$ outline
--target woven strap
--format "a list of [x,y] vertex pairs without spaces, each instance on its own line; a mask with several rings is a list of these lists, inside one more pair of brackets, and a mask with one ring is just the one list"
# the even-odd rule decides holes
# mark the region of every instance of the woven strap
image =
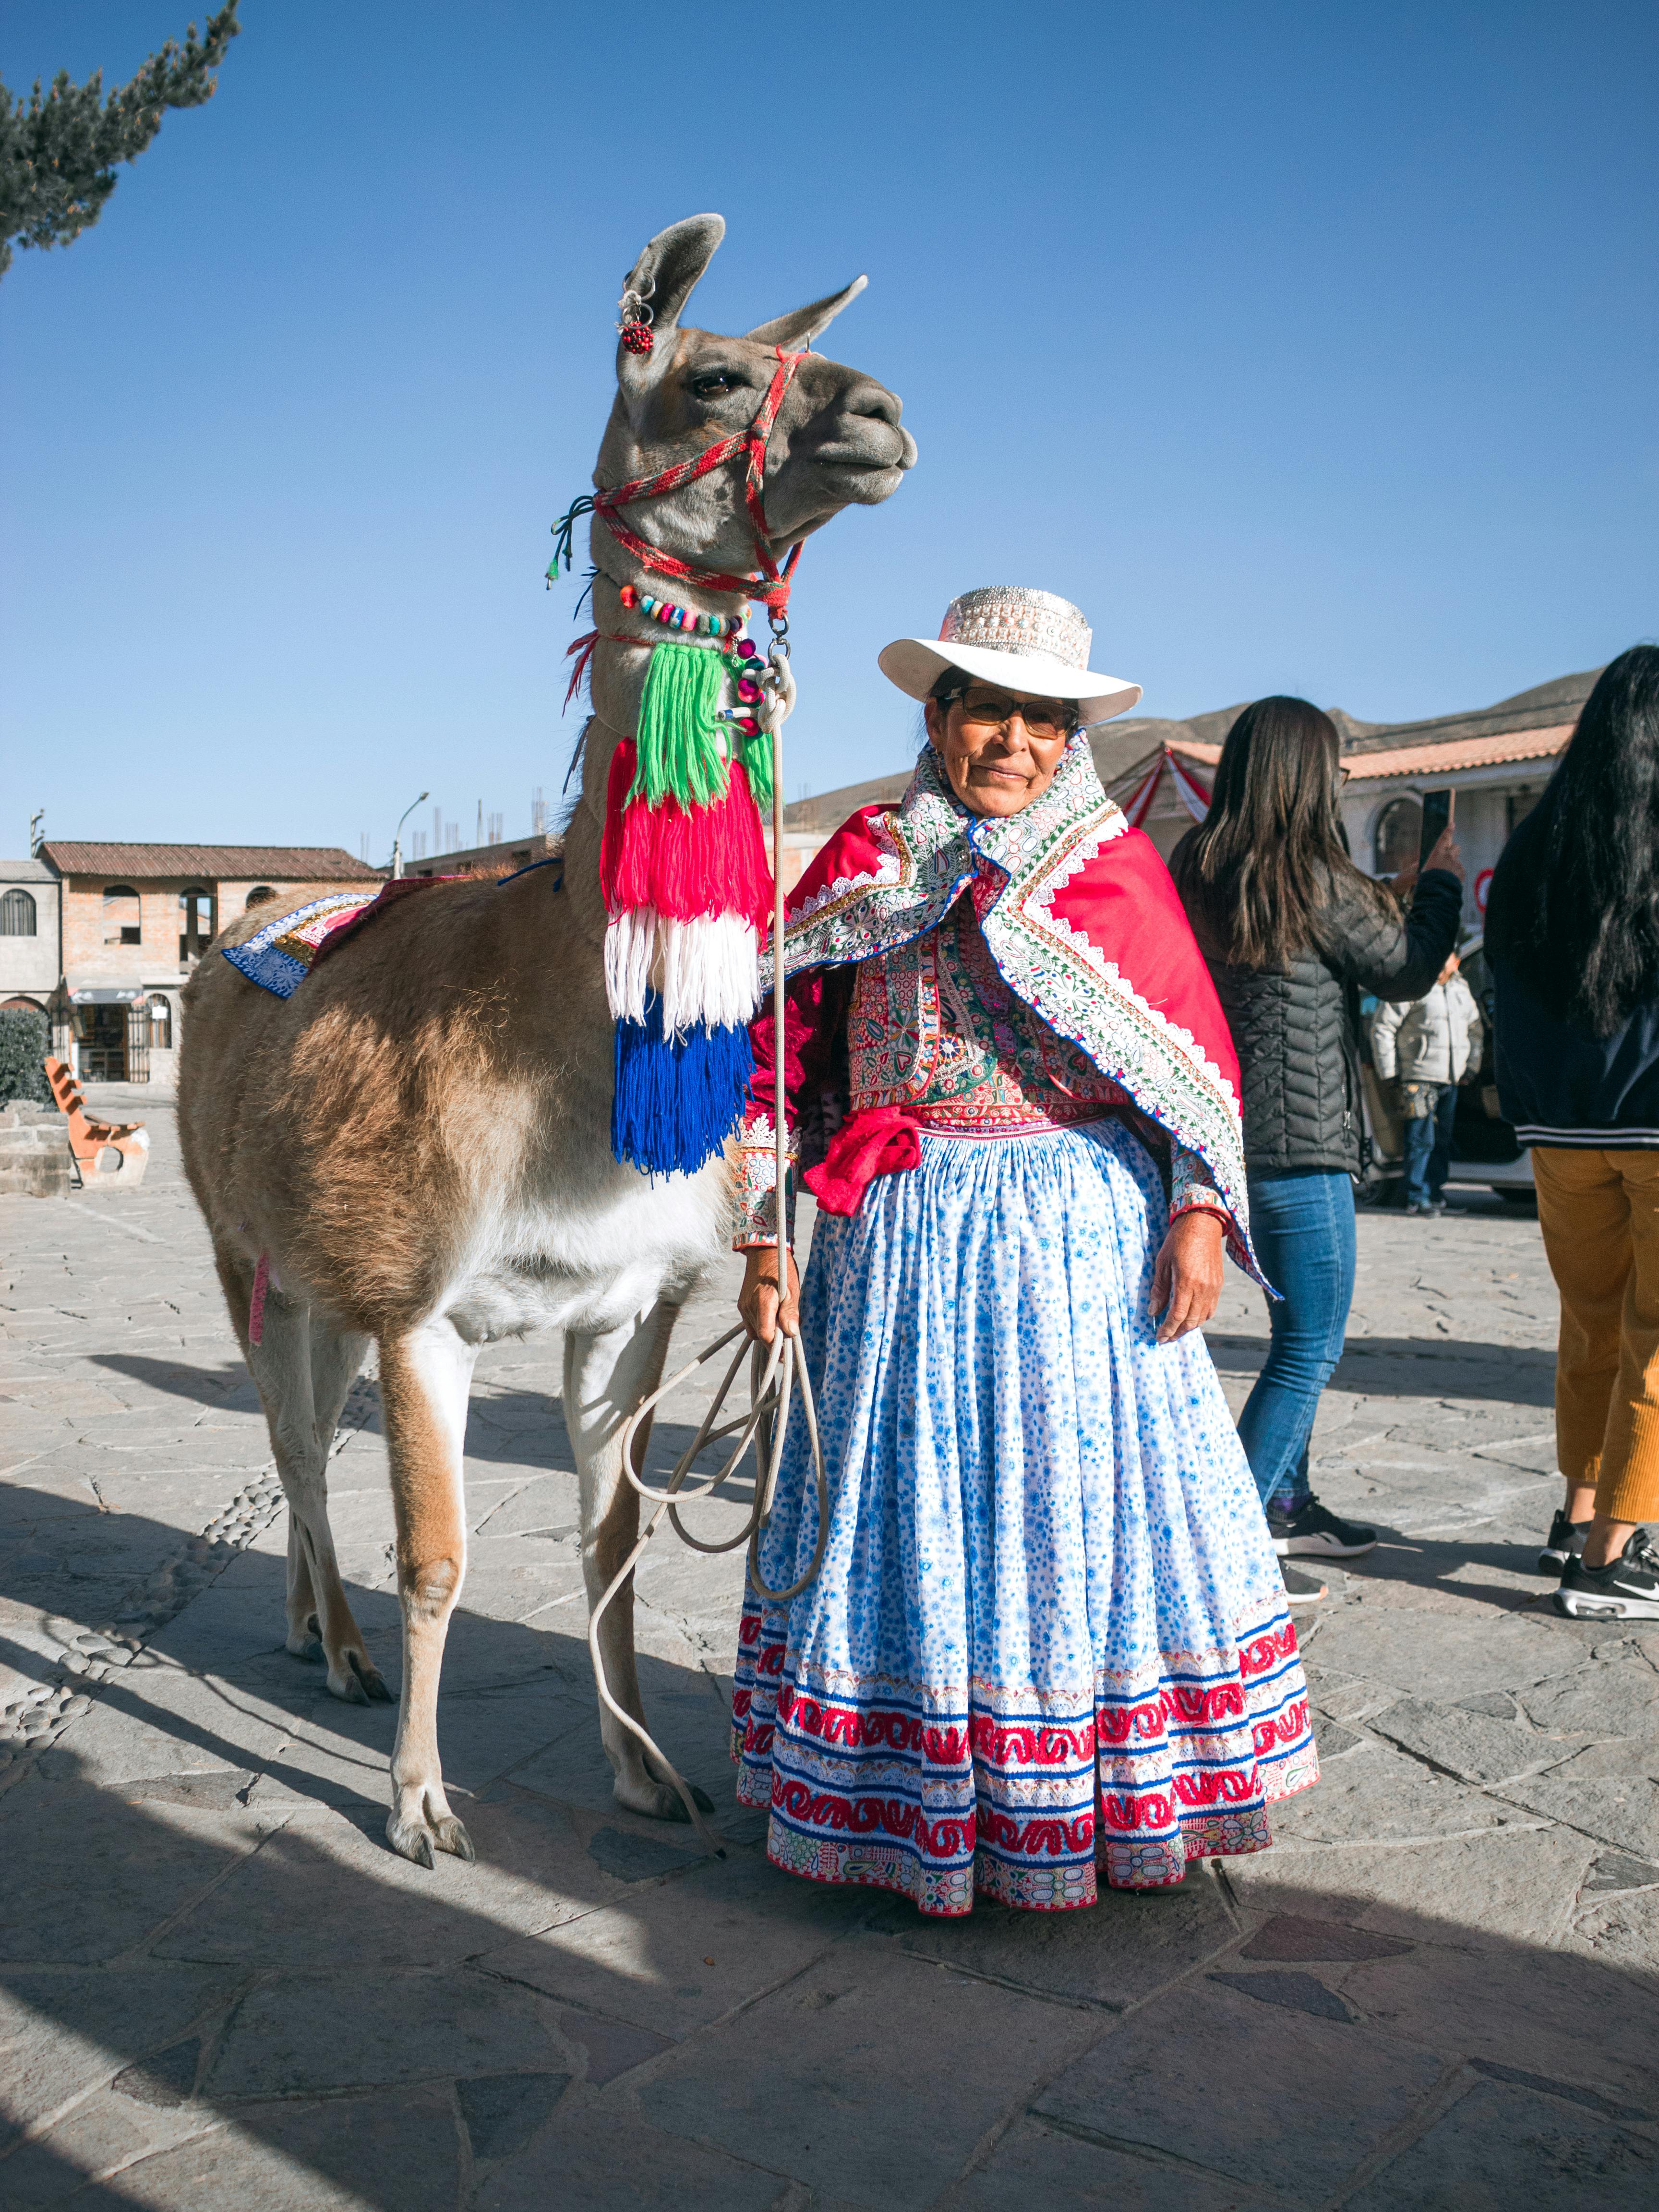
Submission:
[[[696,459],[593,495],[592,511],[601,516],[617,540],[647,568],[709,590],[740,594],[759,599],[776,614],[787,609],[793,570],[801,550],[798,542],[781,568],[770,552],[763,504],[766,447],[785,396],[805,353],[785,354],[781,345],[775,349],[779,364],[750,428],[710,447]],[[617,519],[617,509],[668,495],[711,472],[741,453],[746,455],[744,499],[754,536],[758,578],[705,569],[652,546]]]

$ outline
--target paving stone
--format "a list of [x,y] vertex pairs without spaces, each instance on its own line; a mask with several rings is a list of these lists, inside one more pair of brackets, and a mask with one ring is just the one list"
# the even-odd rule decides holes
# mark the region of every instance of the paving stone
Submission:
[[1246,1960],[1350,1962],[1361,1960],[1401,1955],[1411,1947],[1407,1943],[1357,1927],[1295,1915],[1277,1915],[1264,1923],[1240,1949],[1239,1955]]
[[1052,2212],[1076,2207],[1079,2212],[1265,2212],[1261,2198],[1226,2177],[1202,2173],[1187,2160],[1130,2154],[1106,2144],[1090,2142],[1027,2118],[1018,2124],[999,2142],[984,2166],[939,2200],[941,2212]]
[[[1659,1954],[1659,1892],[1650,1887],[1595,1902],[1574,1921],[1572,1947],[1585,1948],[1598,1958],[1639,1972],[1650,1972],[1654,1958]],[[1649,1879],[1659,1881],[1659,1869],[1648,1869]]]
[[[1099,2017],[932,1967],[869,1938],[848,1943],[781,1990],[664,2056],[637,2094],[641,2108],[653,2124],[690,2136],[793,2177],[850,2206],[905,2207],[927,2205],[964,2166],[971,2150],[1024,2083],[1035,2083],[1098,2033]],[[901,2052],[905,2106],[927,2124],[872,2126],[872,2115],[892,2113],[896,2056]],[[790,2093],[776,2094],[775,2073],[779,2052],[789,2052]]]
[[4,2081],[4,2124],[0,2125],[0,2145],[10,2129],[26,2127],[131,2064],[174,2044],[186,2031],[224,2009],[240,1978],[196,1967],[141,1963],[112,1970],[8,1968],[0,1978],[0,2075]]
[[146,2106],[109,2091],[87,2098],[45,2134],[17,2147],[0,2166],[0,2194],[9,2212],[28,2212],[65,2204],[131,2205],[133,2199],[119,2195],[118,2175],[133,2164],[200,2134],[215,2124],[215,2116],[193,2105]]
[[1279,1841],[1370,1842],[1383,1838],[1407,1839],[1468,1832],[1501,1825],[1506,1817],[1504,1807],[1474,1787],[1427,1771],[1421,1763],[1374,1741],[1346,1759],[1315,1789],[1273,1809],[1272,1827]]
[[550,2117],[571,2078],[568,2075],[517,2073],[461,2080],[457,2086],[458,2101],[475,2161],[498,2161],[522,2149]]
[[1659,2012],[1652,1974],[1625,1972],[1595,1957],[1512,1943],[1474,1951],[1426,1943],[1398,1959],[1356,1964],[1340,1978],[1341,1994],[1366,2018],[1415,2043],[1432,2047],[1448,2060],[1473,2055],[1652,2110],[1659,2067]]
[[1522,1703],[1534,1726],[1556,1735],[1595,1737],[1659,1738],[1659,1674],[1638,1658],[1622,1658],[1603,1662],[1593,1657],[1573,1674],[1540,1685],[1522,1693]]
[[1485,1613],[1441,1620],[1431,1636],[1415,1614],[1361,1606],[1346,1608],[1319,1624],[1320,1662],[1346,1674],[1391,1684],[1402,1694],[1452,1702],[1484,1691],[1524,1688],[1577,1668],[1582,1658],[1577,1644],[1557,1633],[1554,1615],[1547,1621]]
[[1339,1996],[1316,1977],[1305,1972],[1261,1972],[1249,1973],[1212,1972],[1205,1978],[1236,1990],[1253,2000],[1316,2017],[1351,2023],[1354,2016]]
[[7,1869],[3,1903],[0,1906],[0,1960],[84,1964],[124,1953],[205,1893],[255,1851],[270,1831],[257,1814],[242,1809],[205,1823],[178,1807],[158,1803],[136,1807],[78,1783],[50,1784],[38,1779],[0,1799],[0,1859]]
[[[1408,1941],[1454,1942],[1481,1948],[1521,1940],[1547,1945],[1559,1942],[1595,1848],[1592,1843],[1569,1832],[1516,1821],[1481,1833],[1421,1841],[1407,1848],[1352,1844],[1328,1850],[1280,1848],[1228,1863],[1228,1880],[1247,1910],[1282,1910],[1359,1921],[1367,1928]],[[1346,1900],[1346,1908],[1338,1913],[1332,1904]]]
[[647,2212],[647,2208],[672,2207],[673,2212],[791,2212],[799,2200],[784,2176],[729,2157],[702,2142],[689,2142],[602,2106],[562,2111],[526,2149],[507,2160],[484,2182],[477,2197],[477,2212]]
[[1522,2203],[1534,2212],[1649,2212],[1659,2193],[1659,2143],[1568,2106],[1509,2085],[1480,2082],[1406,2151],[1346,2202],[1345,2212],[1509,2212]]
[[1253,2187],[1267,2185],[1314,2203],[1332,2193],[1427,2097],[1443,2069],[1435,2054],[1370,2027],[1282,2009],[1268,2015],[1248,1996],[1207,1982],[1163,1996],[1059,2075],[1034,2103],[1037,2115],[1120,2146],[1143,2145]]
[[1618,1779],[1576,1777],[1570,1780],[1547,1775],[1501,1786],[1500,1794],[1508,1802],[1575,1827],[1616,1848],[1659,1860],[1659,1784],[1640,1774]]
[[92,2190],[76,2201],[90,2208],[146,2207],[152,2212],[363,2212],[367,2206],[403,2212],[454,2212],[459,2179],[459,2145],[451,2091],[447,2087],[242,2108],[224,2126],[124,2169],[110,2188]]
[[1103,1889],[1095,1907],[1066,1912],[1027,1913],[981,1901],[961,1920],[928,1919],[905,1906],[895,1914],[890,1927],[899,1945],[911,1954],[1039,1992],[1121,2010],[1228,1948],[1237,1932],[1224,1898],[1206,1869],[1193,1863],[1184,1883],[1170,1891],[1134,1893]]
[[1659,1865],[1620,1853],[1609,1851],[1597,1857],[1583,1886],[1583,1893],[1624,1892],[1659,1885]]
[[1414,1698],[1401,1700],[1369,1720],[1370,1728],[1395,1744],[1468,1782],[1485,1784],[1507,1780],[1550,1765],[1558,1765],[1577,1747],[1573,1743],[1537,1735],[1504,1721]]
[[[799,1972],[832,1945],[860,1929],[882,1906],[867,1893],[808,1883],[785,1874],[750,1850],[720,1861],[702,1861],[684,1877],[486,1954],[477,1962],[489,1971],[582,2005],[623,2016],[675,2038],[716,2018]],[[649,1848],[653,1838],[630,1838]]]
[[239,2005],[212,2066],[205,2090],[216,2101],[368,2087],[504,2072],[568,2070],[568,2057],[550,2025],[547,2008],[534,1993],[459,1967],[449,1970],[290,1976],[253,1988]]

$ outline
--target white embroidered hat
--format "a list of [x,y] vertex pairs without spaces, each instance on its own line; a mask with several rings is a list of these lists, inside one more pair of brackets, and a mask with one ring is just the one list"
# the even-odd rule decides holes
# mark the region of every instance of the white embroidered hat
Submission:
[[1054,594],[1030,587],[983,586],[960,595],[948,606],[937,641],[911,637],[895,640],[880,652],[878,664],[890,680],[912,698],[926,699],[944,669],[953,666],[973,677],[1028,696],[1076,701],[1085,726],[1102,722],[1131,710],[1141,696],[1141,687],[1088,669],[1092,633],[1079,608]]

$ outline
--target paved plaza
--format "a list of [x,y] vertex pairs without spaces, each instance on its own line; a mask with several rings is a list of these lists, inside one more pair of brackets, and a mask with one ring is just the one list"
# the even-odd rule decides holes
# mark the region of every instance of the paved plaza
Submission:
[[[843,2212],[848,2207],[1200,2212],[1440,2207],[1651,2212],[1659,2178],[1659,1628],[1560,1620],[1532,1563],[1557,1497],[1551,1411],[1554,1303],[1534,1221],[1486,1196],[1443,1223],[1364,1214],[1351,1345],[1316,1432],[1317,1485],[1330,1503],[1386,1528],[1380,1548],[1299,1620],[1325,1778],[1277,1819],[1271,1853],[1194,1866],[1181,1889],[1051,1917],[981,1905],[966,1923],[930,1923],[890,1899],[808,1886],[769,1867],[726,1760],[726,1694],[743,1567],[659,1540],[639,1578],[642,1685],[657,1734],[715,1802],[726,1856],[615,1806],[596,1723],[556,1339],[496,1346],[481,1360],[468,1437],[469,1577],[450,1640],[440,1726],[447,1781],[479,1856],[422,1871],[383,1842],[393,1710],[341,1705],[282,1644],[285,1522],[263,1422],[225,1316],[165,1102],[131,1093],[155,1139],[143,1187],[1,1201],[5,1378],[0,1564],[0,2203],[242,2212]],[[354,1389],[331,1468],[332,1518],[356,1615],[389,1681],[399,1668],[392,1518],[374,1386]],[[1261,1356],[1263,1308],[1236,1274],[1209,1338],[1235,1405]],[[682,1358],[726,1327],[735,1271],[724,1270],[682,1326]]]

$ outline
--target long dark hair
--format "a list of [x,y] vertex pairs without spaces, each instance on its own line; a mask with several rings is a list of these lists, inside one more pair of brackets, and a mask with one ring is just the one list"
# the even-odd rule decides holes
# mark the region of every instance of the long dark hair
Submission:
[[1603,1037],[1618,1029],[1640,1001],[1659,992],[1659,646],[1644,643],[1626,652],[1605,668],[1583,707],[1572,737],[1538,805],[1511,838],[1495,871],[1486,910],[1486,944],[1491,951],[1525,960],[1533,983],[1556,1018],[1583,1020]]
[[1355,867],[1348,854],[1337,811],[1340,739],[1331,718],[1304,698],[1273,695],[1247,707],[1233,725],[1223,746],[1206,820],[1182,841],[1170,863],[1178,890],[1189,913],[1221,959],[1249,969],[1279,968],[1316,941],[1319,913],[1338,886],[1361,886],[1363,896],[1381,903],[1386,895]]

